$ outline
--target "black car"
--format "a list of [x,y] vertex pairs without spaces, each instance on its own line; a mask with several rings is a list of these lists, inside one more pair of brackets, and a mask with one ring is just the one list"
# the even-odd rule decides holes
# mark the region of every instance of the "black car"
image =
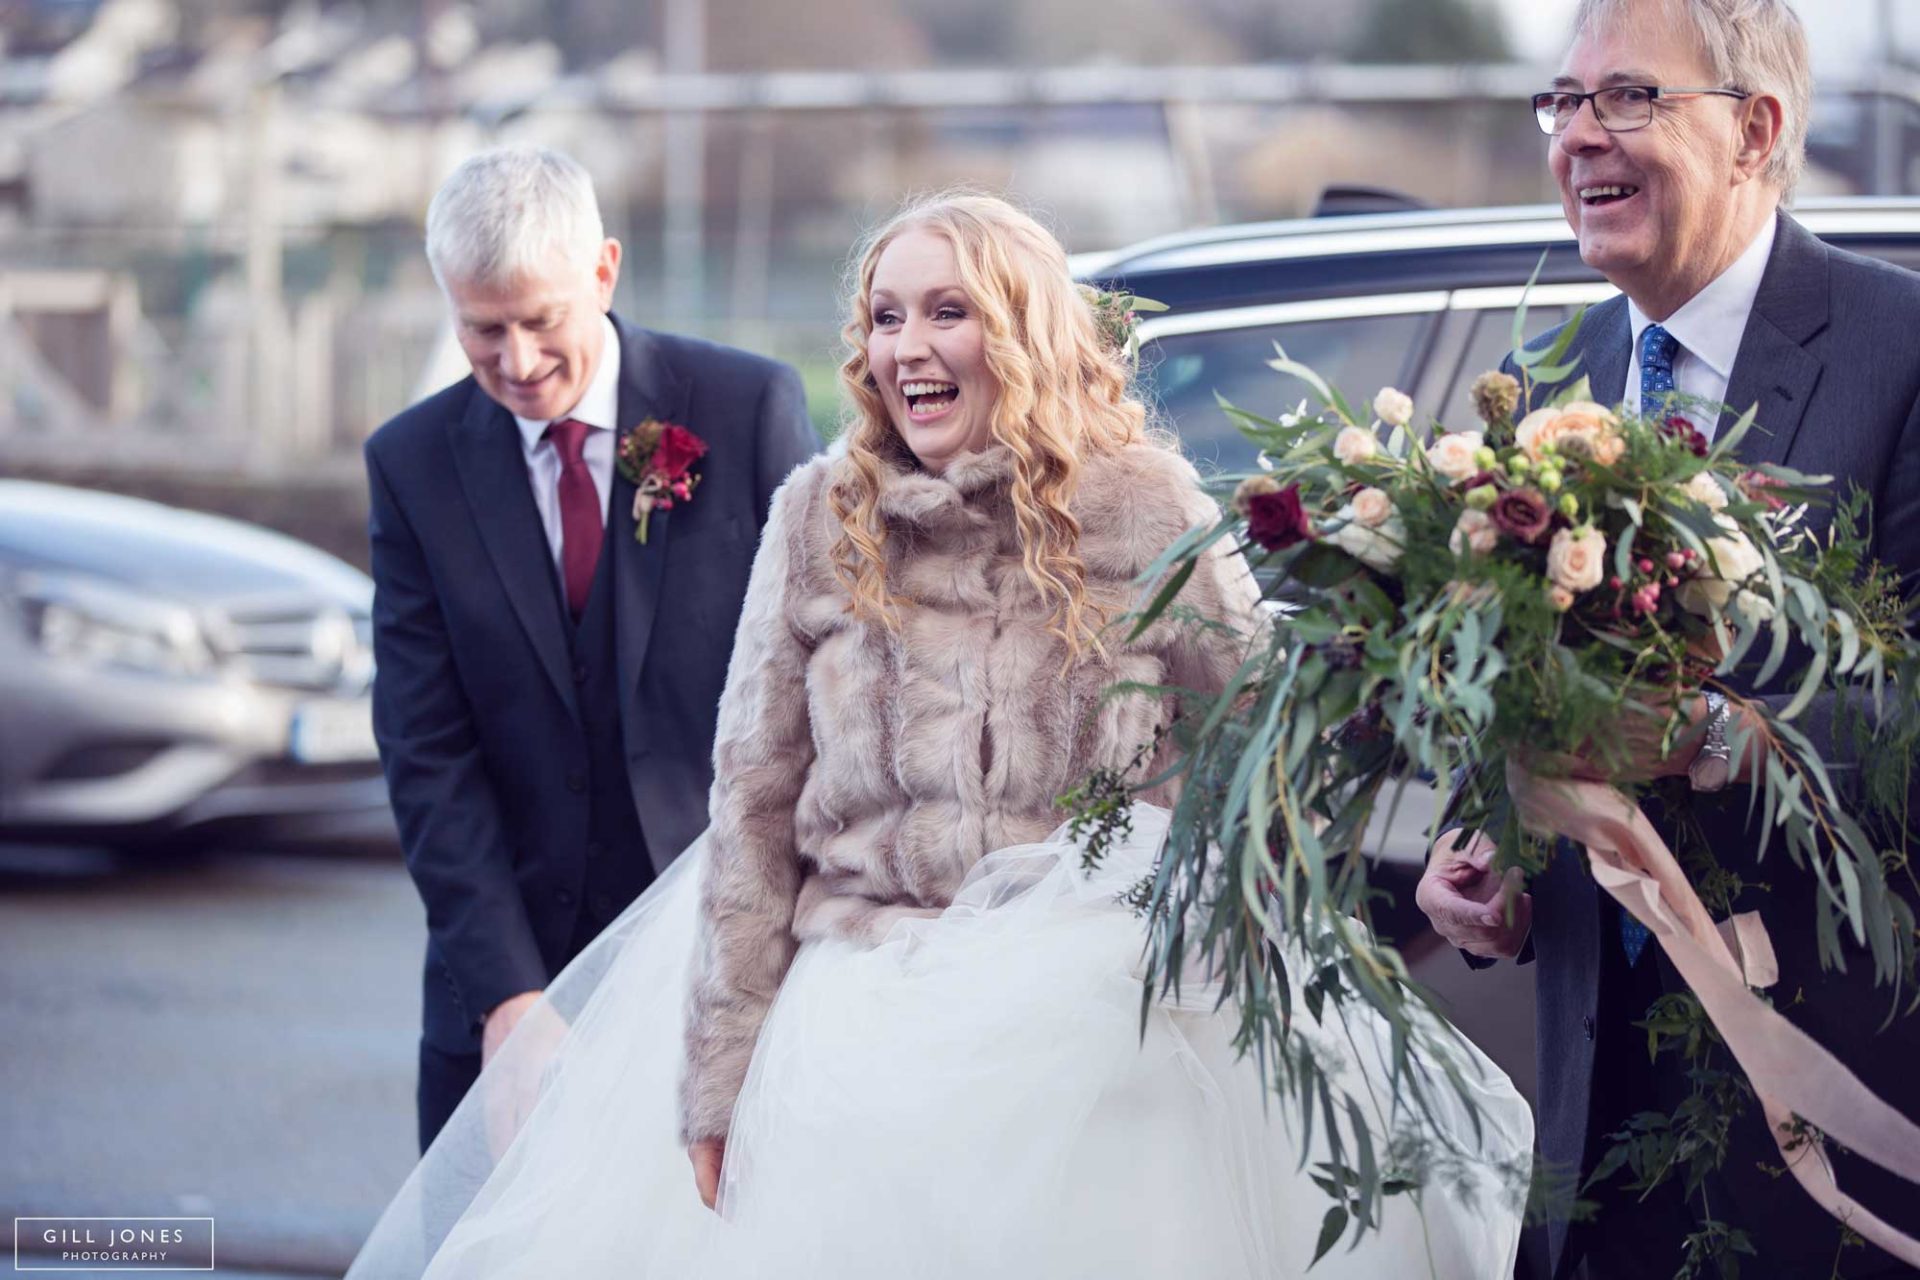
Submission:
[[[1238,406],[1270,417],[1298,403],[1307,389],[1268,368],[1276,343],[1357,401],[1388,385],[1412,395],[1419,419],[1472,423],[1467,390],[1478,373],[1496,367],[1510,348],[1514,311],[1536,266],[1540,276],[1528,299],[1528,332],[1539,333],[1616,291],[1582,261],[1560,208],[1544,205],[1485,209],[1404,211],[1223,227],[1154,240],[1078,263],[1085,278],[1161,301],[1171,309],[1141,322],[1143,382],[1198,464],[1231,471],[1251,469],[1254,451],[1216,405],[1216,391]],[[1811,231],[1838,247],[1920,270],[1920,199],[1840,198],[1805,201],[1792,212]]]

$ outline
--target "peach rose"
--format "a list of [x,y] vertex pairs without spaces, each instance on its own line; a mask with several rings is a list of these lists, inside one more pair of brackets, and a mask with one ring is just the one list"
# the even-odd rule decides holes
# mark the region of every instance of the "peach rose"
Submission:
[[1613,431],[1617,428],[1618,420],[1614,413],[1602,405],[1589,401],[1571,403],[1561,408],[1560,416],[1567,429],[1576,432],[1594,434]]
[[1616,432],[1608,432],[1593,442],[1592,453],[1594,461],[1600,465],[1611,466],[1615,465],[1626,450],[1626,439]]
[[1591,591],[1602,580],[1606,543],[1604,535],[1593,529],[1578,537],[1570,529],[1561,529],[1555,533],[1549,546],[1546,569],[1551,582],[1572,592]]
[[1414,402],[1403,392],[1391,387],[1385,387],[1378,392],[1373,402],[1374,412],[1384,424],[1395,427],[1405,427],[1412,419],[1414,412]]
[[1571,608],[1574,602],[1574,594],[1566,588],[1557,584],[1552,584],[1547,589],[1547,598],[1552,608],[1558,612],[1566,612]]
[[1479,473],[1481,469],[1475,461],[1475,454],[1484,445],[1484,434],[1479,432],[1455,432],[1442,435],[1426,448],[1426,457],[1437,473],[1453,481],[1465,480]]
[[1498,544],[1499,531],[1490,516],[1484,511],[1469,508],[1462,511],[1450,536],[1449,547],[1456,556],[1461,555],[1468,549],[1479,555],[1490,554]]
[[1559,418],[1559,411],[1551,408],[1539,408],[1527,414],[1516,427],[1515,442],[1531,458],[1537,457],[1542,432]]
[[1342,463],[1350,466],[1372,459],[1378,453],[1378,439],[1370,429],[1350,426],[1339,431],[1333,446],[1335,456]]
[[1352,497],[1351,504],[1353,519],[1369,528],[1380,529],[1394,514],[1394,507],[1390,497],[1382,489],[1370,487],[1361,490]]
[[1617,418],[1602,406],[1591,402],[1576,402],[1558,410],[1548,409],[1537,410],[1527,416],[1516,430],[1516,441],[1532,460],[1538,461],[1549,444],[1568,457],[1588,459],[1606,466],[1616,463],[1625,450],[1625,440],[1617,433]]

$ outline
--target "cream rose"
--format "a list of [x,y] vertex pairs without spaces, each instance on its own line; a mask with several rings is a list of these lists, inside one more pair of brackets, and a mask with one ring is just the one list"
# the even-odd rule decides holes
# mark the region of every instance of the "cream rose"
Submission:
[[[1391,570],[1401,557],[1406,539],[1404,523],[1389,503],[1389,515],[1377,526],[1370,526],[1360,519],[1355,504],[1348,504],[1333,518],[1340,526],[1326,536],[1326,541],[1341,548],[1370,567],[1383,572]],[[1354,495],[1356,504],[1363,495]]]
[[1682,489],[1685,496],[1715,512],[1722,510],[1727,504],[1727,498],[1724,490],[1708,473],[1702,472],[1692,477]]
[[1733,609],[1756,623],[1768,623],[1774,618],[1776,611],[1775,603],[1769,597],[1748,589],[1741,589],[1733,596]]
[[1379,452],[1378,439],[1372,431],[1365,428],[1349,426],[1339,431],[1333,446],[1336,458],[1345,465],[1354,465],[1372,459]]
[[1552,583],[1575,593],[1592,590],[1601,581],[1606,548],[1605,536],[1593,529],[1582,536],[1576,536],[1572,530],[1562,529],[1555,533],[1549,546],[1546,569]]
[[1557,584],[1552,584],[1547,589],[1547,598],[1551,607],[1558,612],[1565,612],[1572,608],[1574,601],[1574,594],[1566,588]]
[[1404,393],[1392,387],[1385,387],[1378,392],[1373,402],[1374,412],[1382,422],[1394,427],[1405,427],[1411,422],[1414,412],[1414,404],[1411,398]]
[[1475,454],[1484,444],[1484,434],[1479,432],[1454,432],[1441,436],[1425,449],[1428,460],[1437,473],[1455,481],[1468,479],[1482,470],[1475,461]]
[[1701,616],[1711,616],[1714,610],[1724,610],[1737,588],[1765,568],[1765,561],[1760,552],[1730,518],[1722,515],[1715,517],[1717,524],[1725,531],[1722,536],[1706,539],[1708,558],[1701,575],[1681,584],[1678,597],[1682,607]]
[[1474,554],[1483,555],[1491,553],[1498,544],[1499,531],[1497,526],[1486,512],[1469,508],[1461,513],[1450,536],[1449,547],[1456,556],[1464,554],[1469,548]]
[[1379,488],[1369,487],[1361,490],[1352,497],[1350,507],[1354,519],[1367,527],[1377,529],[1384,525],[1396,513],[1392,501],[1388,494]]

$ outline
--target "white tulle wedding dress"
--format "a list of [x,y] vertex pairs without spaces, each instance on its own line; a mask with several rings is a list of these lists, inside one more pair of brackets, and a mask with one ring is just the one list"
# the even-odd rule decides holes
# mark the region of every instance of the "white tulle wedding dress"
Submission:
[[[1149,867],[1166,828],[1165,811],[1141,807],[1130,840],[1090,876],[1063,830],[1048,842],[997,851],[981,861],[945,914],[901,923],[873,949],[832,940],[802,946],[763,1028],[732,1126],[718,1214],[701,1205],[676,1127],[683,1012],[704,843],[698,842],[557,979],[482,1077],[382,1218],[348,1279],[427,1276],[442,1280],[615,1280],[781,1277],[1086,1280],[1269,1280],[1306,1274],[1330,1201],[1301,1168],[1300,1137],[1231,1044],[1231,1022],[1202,988],[1141,1018],[1142,920],[1115,899]],[[1533,1133],[1528,1109],[1496,1067],[1464,1045],[1457,1062],[1482,1115],[1478,1138],[1458,1100],[1442,1095],[1464,1170],[1418,1196],[1390,1196],[1382,1224],[1351,1251],[1343,1240],[1312,1270],[1316,1280],[1509,1276],[1520,1226],[1513,1169],[1524,1168]],[[1365,1011],[1315,1033],[1348,1086],[1385,1079],[1386,1026]]]

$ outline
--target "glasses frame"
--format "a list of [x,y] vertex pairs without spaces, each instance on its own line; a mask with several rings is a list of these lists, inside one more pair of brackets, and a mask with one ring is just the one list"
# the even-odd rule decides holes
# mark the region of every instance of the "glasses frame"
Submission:
[[[1532,95],[1529,100],[1539,127],[1547,136],[1559,136],[1577,117],[1582,105],[1591,106],[1596,122],[1610,134],[1638,131],[1652,124],[1655,105],[1662,100],[1707,96],[1724,96],[1742,100],[1752,97],[1749,92],[1721,87],[1665,87],[1653,85],[1619,84],[1588,92],[1577,92],[1570,90],[1547,90]],[[1647,119],[1639,123],[1616,127],[1603,115],[1598,100],[1601,95],[1623,90],[1639,90],[1649,95]],[[1564,123],[1558,123],[1558,116],[1548,116],[1542,101],[1547,98],[1573,98],[1579,104],[1565,118]]]

